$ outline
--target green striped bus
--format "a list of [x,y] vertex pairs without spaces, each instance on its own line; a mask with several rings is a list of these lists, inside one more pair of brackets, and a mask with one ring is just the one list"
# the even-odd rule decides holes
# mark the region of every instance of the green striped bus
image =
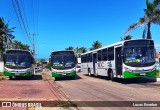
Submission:
[[60,51],[55,51],[51,53],[51,65],[52,73],[52,77],[55,77],[55,81],[56,80],[61,77],[66,77],[68,76],[73,78],[74,79],[76,75],[76,71],[77,59],[75,54],[74,51],[70,50],[64,50]]
[[9,49],[11,50],[6,50],[3,57],[4,61],[4,74],[5,76],[9,76],[10,79],[12,79],[12,77],[21,76],[26,77],[30,77],[35,73],[34,68],[34,59],[31,52],[26,50],[14,49]]

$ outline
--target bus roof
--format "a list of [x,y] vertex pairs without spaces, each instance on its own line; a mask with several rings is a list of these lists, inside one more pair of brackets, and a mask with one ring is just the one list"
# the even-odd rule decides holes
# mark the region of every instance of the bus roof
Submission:
[[55,50],[57,51],[52,51],[51,53],[55,52],[66,51],[71,51],[75,52],[72,50]]
[[74,55],[76,55],[74,51],[72,50],[58,50],[56,51],[52,51],[50,56],[53,56],[51,55],[55,52],[73,52]]
[[129,40],[126,40],[122,41],[112,44],[99,48],[91,51],[89,51],[85,53],[81,54],[82,55],[89,54],[87,53],[98,52],[96,51],[100,50],[110,47],[118,45],[122,45],[124,42],[138,40],[153,40],[151,39],[133,39]]

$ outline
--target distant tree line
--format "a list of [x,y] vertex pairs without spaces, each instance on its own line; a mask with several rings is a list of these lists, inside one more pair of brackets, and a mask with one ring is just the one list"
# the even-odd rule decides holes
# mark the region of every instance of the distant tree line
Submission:
[[[101,42],[97,40],[98,41],[95,41],[92,43],[90,48],[82,47],[78,47],[74,48],[73,46],[68,46],[70,47],[65,48],[65,50],[72,50],[76,53],[79,58],[81,54],[87,52],[87,51],[91,51],[102,47],[103,46]],[[121,41],[125,40],[129,40],[133,38],[133,36],[129,35],[125,36],[123,39],[121,36]]]
[[92,46],[90,46],[92,47],[88,49],[85,47],[78,47],[74,48],[73,46],[69,46],[68,48],[65,48],[65,50],[73,50],[77,55],[77,57],[80,57],[81,54],[87,52],[89,50],[94,50],[102,47],[102,43],[101,42],[97,40],[98,41],[93,42]]

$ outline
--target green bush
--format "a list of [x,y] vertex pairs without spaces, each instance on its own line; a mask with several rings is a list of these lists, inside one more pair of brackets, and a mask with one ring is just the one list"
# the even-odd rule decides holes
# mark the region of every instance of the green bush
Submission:
[[51,64],[50,63],[46,65],[45,68],[51,70]]
[[0,72],[0,76],[3,75],[3,72]]
[[156,77],[159,78],[160,78],[160,70],[157,70],[157,74]]

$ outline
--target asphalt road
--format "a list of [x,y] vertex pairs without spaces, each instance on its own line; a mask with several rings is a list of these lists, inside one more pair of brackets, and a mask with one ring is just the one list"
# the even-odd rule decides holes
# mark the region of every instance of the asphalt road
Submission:
[[[80,72],[82,73],[78,73],[78,75],[75,80],[73,80],[69,78],[63,78],[57,81],[56,82],[62,92],[67,96],[70,101],[76,101],[73,103],[77,103],[78,109],[89,109],[93,110],[93,109],[97,110],[102,109],[106,110],[111,109],[111,110],[116,109],[114,110],[125,109],[130,110],[134,109],[139,110],[145,110],[156,109],[154,110],[160,109],[160,108],[156,107],[121,107],[123,108],[118,107],[114,107],[115,104],[115,106],[120,106],[121,103],[117,102],[110,102],[114,106],[111,107],[95,107],[97,106],[96,104],[100,101],[106,105],[105,101],[145,101],[143,102],[150,101],[160,101],[160,84],[151,80],[147,79],[131,80],[116,80],[116,82],[113,82],[108,79],[105,78],[107,77],[92,77],[88,76],[84,73]],[[87,102],[89,102],[89,105],[87,105]],[[84,105],[81,104],[84,103]]]

